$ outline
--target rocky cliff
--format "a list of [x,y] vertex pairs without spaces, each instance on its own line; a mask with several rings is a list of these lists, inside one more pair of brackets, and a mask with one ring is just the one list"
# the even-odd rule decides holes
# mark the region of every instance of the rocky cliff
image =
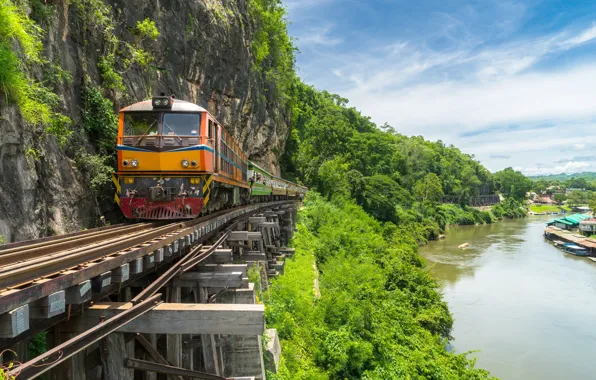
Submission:
[[[199,104],[215,115],[242,144],[251,159],[277,173],[277,157],[283,149],[287,135],[287,112],[275,80],[259,69],[255,55],[254,42],[259,32],[258,22],[249,9],[249,0],[36,0],[22,1],[0,0],[5,5],[13,5],[44,31],[38,35],[43,44],[43,63],[25,64],[27,74],[33,82],[47,85],[58,97],[54,108],[72,120],[67,138],[59,139],[42,127],[25,121],[22,110],[8,95],[0,98],[0,234],[9,242],[96,226],[101,215],[111,210],[109,203],[96,200],[109,198],[110,190],[104,175],[99,191],[89,186],[89,173],[83,173],[86,159],[102,152],[100,137],[85,124],[91,119],[100,131],[105,123],[100,115],[91,115],[98,110],[89,106],[90,98],[83,93],[90,88],[96,90],[96,98],[111,100],[114,111],[130,103],[142,100],[162,92]],[[12,40],[12,47],[21,58],[24,51]],[[144,31],[143,25],[151,27]]]

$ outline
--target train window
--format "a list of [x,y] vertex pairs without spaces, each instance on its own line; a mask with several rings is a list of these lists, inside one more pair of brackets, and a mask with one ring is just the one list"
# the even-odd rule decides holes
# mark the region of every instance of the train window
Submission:
[[214,134],[213,131],[213,124],[212,120],[209,120],[208,125],[208,138],[211,139],[212,139]]
[[201,119],[201,114],[181,113],[164,113],[163,124],[163,135],[195,136],[199,134]]
[[159,113],[153,112],[144,112],[132,113],[124,112],[124,136],[133,136],[154,135],[158,134],[159,117]]

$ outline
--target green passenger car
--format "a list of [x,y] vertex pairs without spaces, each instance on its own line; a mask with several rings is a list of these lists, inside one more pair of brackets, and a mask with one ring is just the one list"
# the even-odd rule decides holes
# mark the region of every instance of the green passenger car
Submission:
[[248,179],[251,186],[251,198],[255,197],[272,196],[272,175],[265,170],[261,168],[257,165],[250,161],[249,160],[248,173]]

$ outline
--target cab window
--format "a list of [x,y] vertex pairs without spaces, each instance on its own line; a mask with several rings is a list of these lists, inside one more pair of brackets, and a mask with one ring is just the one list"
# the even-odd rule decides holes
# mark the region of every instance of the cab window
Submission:
[[151,112],[146,112],[130,113],[126,112],[124,115],[124,136],[135,136],[154,135],[158,134],[159,118],[159,113]]
[[166,135],[191,136],[198,136],[200,128],[201,118],[201,114],[181,113],[164,113],[163,124],[163,134]]

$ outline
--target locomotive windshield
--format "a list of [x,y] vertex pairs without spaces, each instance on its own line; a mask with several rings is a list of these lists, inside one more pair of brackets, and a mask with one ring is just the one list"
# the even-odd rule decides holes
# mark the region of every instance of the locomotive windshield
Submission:
[[[124,136],[147,136],[153,135],[188,136],[198,136],[200,131],[201,115],[188,113],[176,113],[140,112],[124,112]],[[159,120],[163,114],[163,123]]]
[[191,136],[199,134],[201,119],[201,114],[181,113],[164,113],[163,122],[163,134],[168,135]]
[[159,114],[154,112],[141,112],[137,113],[124,113],[124,136],[135,136],[154,135],[158,133],[159,121]]

